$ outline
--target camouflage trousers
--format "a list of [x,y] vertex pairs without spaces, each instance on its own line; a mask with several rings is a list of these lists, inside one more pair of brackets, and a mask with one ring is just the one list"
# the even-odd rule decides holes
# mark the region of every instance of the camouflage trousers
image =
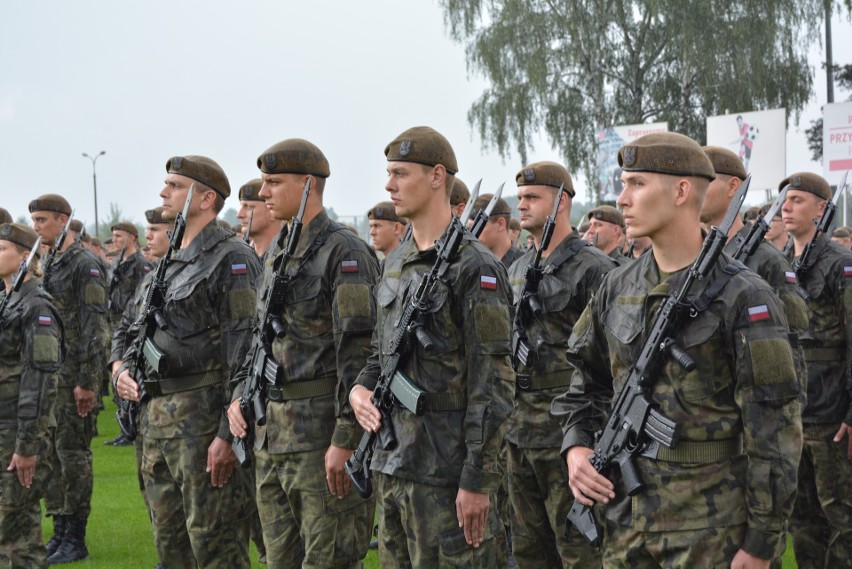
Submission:
[[20,484],[16,471],[9,472],[5,469],[11,461],[14,450],[16,433],[13,429],[0,433],[0,462],[3,466],[0,470],[0,567],[18,569],[42,568],[47,567],[41,525],[41,511],[39,502],[51,473],[50,461],[41,458],[37,461],[33,483],[29,489]]
[[652,568],[671,569],[697,568],[706,569],[728,569],[745,536],[746,524],[740,524],[732,526],[680,531],[656,532],[644,532],[606,520],[603,556],[603,568],[608,569],[648,569]]
[[155,542],[159,557],[165,569],[218,569],[249,568],[248,543],[249,521],[249,476],[243,469],[237,469],[223,488],[211,487],[209,473],[205,472],[207,460],[207,450],[216,434],[202,436],[177,439],[153,439],[145,436],[143,443],[142,473],[151,510]]
[[507,567],[507,554],[504,540],[499,539],[503,534],[503,526],[494,508],[490,508],[484,542],[477,549],[467,545],[463,530],[459,527],[455,505],[458,489],[428,485],[373,472],[377,497],[379,552],[381,566],[387,568],[437,569],[452,568],[489,568]]
[[53,479],[46,489],[44,497],[47,515],[60,515],[88,517],[90,513],[93,479],[91,444],[97,415],[93,412],[84,418],[78,415],[72,388],[59,387],[54,409],[57,427],[51,430],[54,452],[51,456]]
[[520,569],[533,568],[549,569],[558,568],[592,568],[601,566],[601,556],[578,531],[572,532],[570,539],[565,537],[565,521],[574,499],[568,484],[567,467],[560,456],[558,448],[536,449],[520,448],[508,442],[508,467],[509,493],[512,509],[512,552]]
[[354,489],[343,499],[339,499],[331,493],[327,486],[324,462],[325,449],[285,454],[270,454],[265,448],[255,451],[256,500],[262,527],[269,569],[297,568],[301,559],[301,568],[359,568],[369,546],[374,510],[374,499],[363,500]]
[[798,569],[852,567],[852,463],[846,457],[848,440],[844,438],[840,443],[834,443],[833,438],[840,425],[805,425],[802,457],[798,471],[797,495],[790,526]]

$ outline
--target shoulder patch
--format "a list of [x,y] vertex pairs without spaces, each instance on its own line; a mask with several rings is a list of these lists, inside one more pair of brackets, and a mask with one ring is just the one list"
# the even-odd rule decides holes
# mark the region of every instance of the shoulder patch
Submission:
[[38,324],[41,326],[52,326],[53,322],[53,320],[51,316],[45,315],[39,315],[38,320]]
[[341,283],[336,288],[336,292],[338,311],[341,318],[360,317],[370,317],[372,312],[371,299],[371,291],[369,285],[365,284],[351,283]]
[[89,305],[106,305],[106,294],[103,286],[96,284],[90,284],[85,287],[84,292],[84,302]]
[[844,266],[844,276],[847,277],[852,277],[852,266]]
[[763,305],[748,308],[749,320],[751,323],[769,319],[770,318],[770,314],[768,306],[764,304]]
[[[785,271],[785,279],[787,283],[795,284],[797,283],[797,279],[795,273],[790,271]],[[847,274],[847,276],[851,276],[849,275]]]
[[497,280],[495,276],[482,275],[480,279],[480,285],[482,289],[491,290],[496,290],[497,286]]
[[340,268],[341,272],[346,273],[355,273],[359,272],[358,260],[345,260],[341,262]]
[[247,267],[246,263],[231,264],[231,275],[242,275],[247,273]]
[[59,342],[56,337],[49,335],[36,335],[33,339],[33,358],[34,362],[43,364],[48,363],[55,363],[59,361]]
[[229,306],[231,317],[236,320],[240,320],[250,318],[255,315],[256,305],[256,294],[254,290],[250,289],[234,289],[229,292]]
[[98,277],[102,274],[98,268],[93,267],[89,269],[89,275],[92,276]]

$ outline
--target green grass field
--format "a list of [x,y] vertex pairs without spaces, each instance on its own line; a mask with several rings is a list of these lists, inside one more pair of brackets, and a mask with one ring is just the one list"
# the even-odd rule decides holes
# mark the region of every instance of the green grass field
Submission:
[[[137,483],[133,446],[121,447],[104,446],[104,441],[113,439],[118,433],[118,426],[115,419],[115,405],[105,398],[106,410],[100,414],[98,422],[99,436],[93,440],[94,486],[91,517],[89,521],[87,543],[90,554],[90,559],[68,566],[90,569],[152,569],[158,561],[149,522]],[[792,547],[789,542],[783,561],[783,569],[797,569],[792,554]],[[379,569],[376,552],[371,551],[365,561],[365,569]],[[45,540],[52,534],[52,519],[46,519],[43,525]],[[266,567],[257,561],[257,553],[252,543],[251,548],[252,568]]]

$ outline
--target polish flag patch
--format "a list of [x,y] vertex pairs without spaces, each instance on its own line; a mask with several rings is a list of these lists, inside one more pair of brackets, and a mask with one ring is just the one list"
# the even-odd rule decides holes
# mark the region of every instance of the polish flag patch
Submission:
[[42,326],[51,326],[53,322],[51,317],[50,316],[46,316],[40,315],[38,318],[38,324]]
[[481,288],[488,290],[496,290],[497,286],[497,281],[496,277],[482,275],[480,280]]
[[89,271],[90,276],[96,276],[96,277],[101,275],[99,269],[95,268],[90,268]]
[[359,271],[358,260],[345,260],[341,262],[341,272],[346,273],[354,273]]
[[757,306],[748,308],[749,318],[750,322],[756,322],[769,319],[770,315],[769,310],[767,305],[761,305]]
[[852,276],[852,266],[844,266],[844,275],[845,277],[849,277]]
[[785,272],[785,278],[787,283],[791,283],[793,284],[797,283],[797,279],[796,276],[794,272]]
[[247,273],[247,265],[244,263],[237,264],[231,264],[231,275],[241,275]]

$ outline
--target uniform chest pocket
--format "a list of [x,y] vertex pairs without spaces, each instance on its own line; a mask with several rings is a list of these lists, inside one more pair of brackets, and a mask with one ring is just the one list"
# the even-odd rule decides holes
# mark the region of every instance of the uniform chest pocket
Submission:
[[432,354],[443,354],[457,350],[460,344],[460,338],[463,333],[453,316],[453,304],[450,300],[451,296],[445,283],[438,283],[430,297],[427,310],[423,317],[424,321],[424,327],[433,343]]
[[605,327],[611,335],[621,343],[627,345],[631,344],[636,340],[643,328],[643,308],[642,304],[622,304],[616,303],[604,313],[603,318]]
[[321,275],[300,275],[287,289],[286,311],[288,318],[288,329],[300,337],[315,336],[323,334],[331,329],[331,300],[323,294],[323,283]]
[[164,315],[169,327],[167,333],[176,338],[184,338],[199,334],[219,325],[217,311],[212,305],[206,289],[206,281],[200,276],[196,278],[192,278],[169,288]]
[[701,401],[729,387],[732,383],[731,370],[728,364],[730,360],[722,339],[722,320],[712,312],[706,311],[700,314],[698,318],[686,320],[679,341],[681,347],[685,349],[696,362],[696,368],[688,373],[670,358],[667,365],[674,366],[673,374],[684,376],[681,386],[681,390],[685,399],[691,401]]
[[567,306],[574,294],[574,284],[563,281],[552,275],[545,275],[540,286],[538,295],[544,312],[549,313],[557,313],[563,311]]

